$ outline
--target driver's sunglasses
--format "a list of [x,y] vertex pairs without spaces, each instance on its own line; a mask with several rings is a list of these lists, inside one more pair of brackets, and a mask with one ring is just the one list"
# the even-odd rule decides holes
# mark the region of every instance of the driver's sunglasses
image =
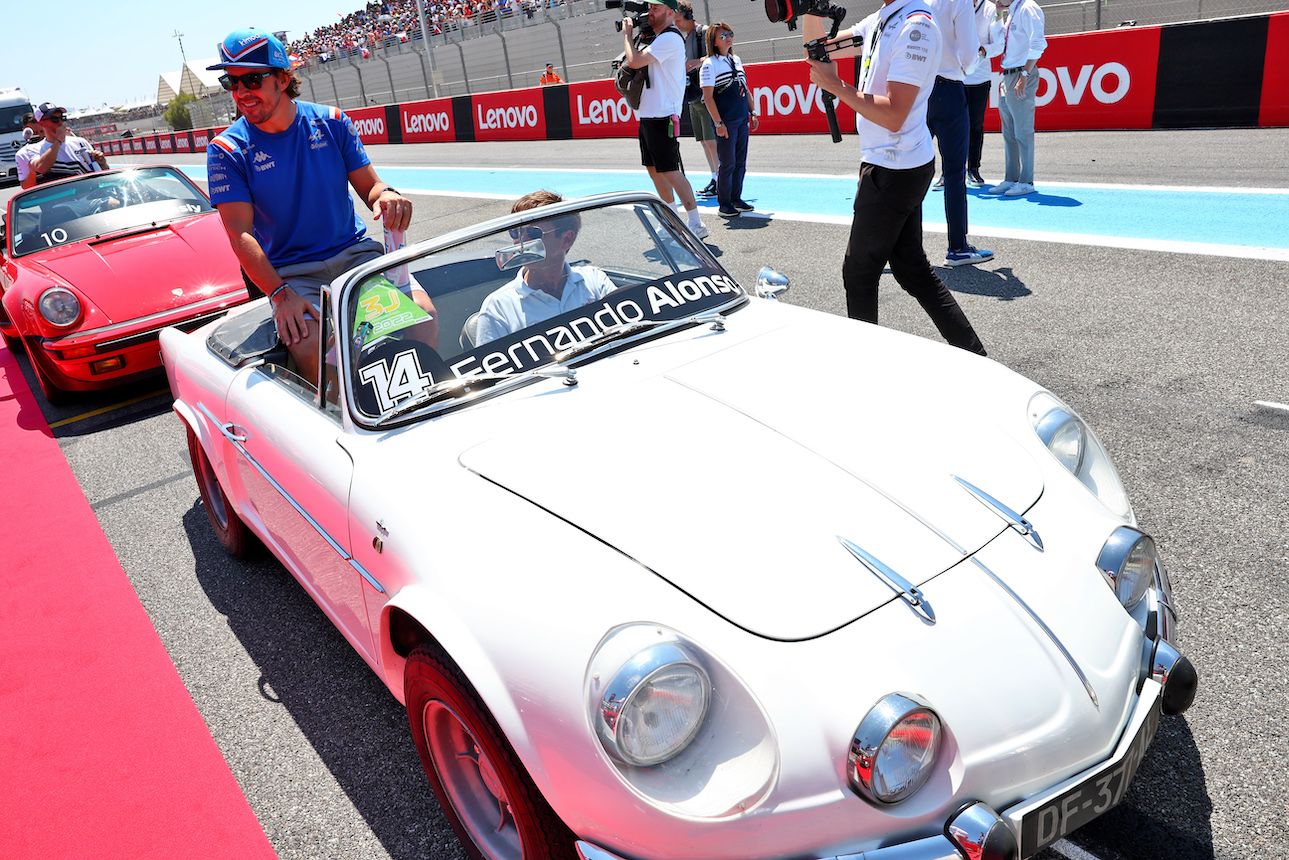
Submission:
[[273,75],[273,70],[248,73],[240,75],[226,74],[219,77],[218,81],[225,90],[231,91],[235,89],[239,82],[250,90],[258,90],[262,85],[264,79]]
[[509,229],[509,234],[513,241],[540,239],[546,233],[554,232],[554,227],[540,227],[539,226],[527,226]]
[[66,116],[61,114],[48,117],[46,118],[51,122],[57,124],[61,124],[66,122]]

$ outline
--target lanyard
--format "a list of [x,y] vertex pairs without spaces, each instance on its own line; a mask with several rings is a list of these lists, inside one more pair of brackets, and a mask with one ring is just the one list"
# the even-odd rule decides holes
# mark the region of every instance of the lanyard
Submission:
[[1011,27],[1015,20],[1015,12],[1024,0],[1018,0],[1008,9],[1008,20],[1004,36],[1004,48],[999,60],[1006,57],[1007,51],[1007,46]]
[[886,26],[894,16],[909,3],[896,1],[889,5],[892,7],[884,19],[879,13],[878,20],[870,35],[864,50],[864,60],[861,72],[859,90],[864,93],[871,74],[871,65],[880,37]]

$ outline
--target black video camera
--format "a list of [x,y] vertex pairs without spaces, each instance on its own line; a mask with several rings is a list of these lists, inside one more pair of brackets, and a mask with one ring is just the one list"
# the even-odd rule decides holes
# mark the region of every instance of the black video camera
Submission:
[[846,16],[846,10],[832,5],[828,0],[765,0],[765,9],[768,20],[773,23],[785,22],[790,30],[795,30],[798,18],[803,15],[812,15],[823,18],[830,18],[838,22]]
[[[625,14],[631,18],[636,34],[641,45],[648,45],[656,36],[648,21],[649,8],[651,4],[642,0],[605,0],[605,8],[622,8]],[[614,22],[616,31],[621,32],[623,27],[623,22],[619,19]]]
[[[799,17],[807,15],[831,20],[830,32],[825,38],[804,42],[804,47],[809,60],[826,63],[831,61],[828,55],[827,41],[836,37],[841,23],[847,13],[845,8],[833,5],[827,0],[765,0],[765,9],[768,20],[773,23],[785,22],[790,30],[796,30]],[[832,140],[838,144],[842,138],[835,111],[835,98],[825,91],[823,101]]]

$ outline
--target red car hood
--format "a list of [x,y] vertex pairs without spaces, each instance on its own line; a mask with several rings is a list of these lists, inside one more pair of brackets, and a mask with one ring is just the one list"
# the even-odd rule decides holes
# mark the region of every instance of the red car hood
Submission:
[[232,251],[218,215],[210,214],[177,221],[140,234],[128,235],[91,244],[81,243],[52,251],[40,257],[32,269],[44,268],[52,275],[75,288],[105,319],[93,319],[92,325],[111,324],[188,305],[215,296],[244,289],[237,260]]

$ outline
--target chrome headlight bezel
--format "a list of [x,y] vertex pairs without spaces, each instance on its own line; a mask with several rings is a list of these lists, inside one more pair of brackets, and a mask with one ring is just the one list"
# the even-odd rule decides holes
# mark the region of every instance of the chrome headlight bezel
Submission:
[[1119,601],[1130,613],[1143,598],[1155,579],[1157,567],[1159,563],[1156,545],[1152,538],[1139,530],[1128,527],[1119,527],[1110,535],[1099,554],[1096,564]]
[[77,295],[66,287],[54,286],[43,291],[37,301],[37,306],[42,318],[52,326],[64,329],[75,325],[81,319],[83,307]]
[[1096,435],[1082,418],[1071,408],[1049,392],[1041,391],[1034,395],[1029,402],[1028,413],[1032,428],[1049,453],[1110,511],[1125,522],[1132,522],[1133,512],[1126,491],[1108,454]]
[[[876,806],[887,806],[904,801],[918,792],[934,772],[943,743],[944,726],[937,712],[922,698],[912,693],[891,693],[884,697],[867,713],[854,734],[848,754],[848,777],[852,790]],[[883,772],[884,767],[891,766],[889,758],[906,739],[897,734],[902,728],[916,732],[930,732],[929,741],[922,744],[915,757],[904,762],[909,769],[904,775]]]
[[[703,724],[711,699],[711,683],[709,675],[696,654],[680,642],[666,641],[651,645],[638,652],[619,669],[605,687],[600,699],[595,722],[596,731],[606,751],[621,762],[636,766],[652,766],[668,760],[682,752],[697,735]],[[662,683],[684,686],[690,694],[697,693],[698,704],[691,705],[680,716],[683,723],[660,748],[646,753],[645,747],[654,745],[642,743],[638,732],[652,712],[647,712],[638,718],[635,713],[641,699],[657,690]]]

